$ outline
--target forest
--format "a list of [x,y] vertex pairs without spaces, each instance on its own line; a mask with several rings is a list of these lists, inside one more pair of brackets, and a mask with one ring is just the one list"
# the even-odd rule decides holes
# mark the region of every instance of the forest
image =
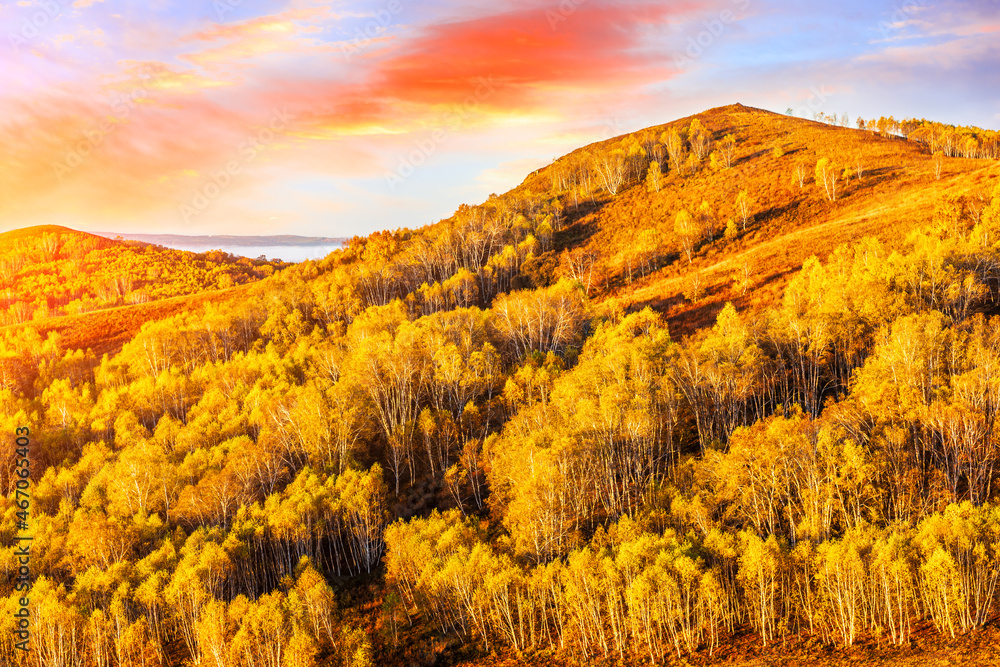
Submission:
[[[11,663],[43,667],[466,664],[507,657],[521,664],[707,664],[746,637],[762,649],[798,644],[849,652],[868,645],[903,651],[919,635],[961,640],[998,623],[1000,569],[1000,165],[987,154],[943,154],[922,143],[735,106],[585,147],[530,175],[521,186],[433,225],[360,236],[322,260],[277,267],[226,261],[194,267],[160,292],[137,279],[115,302],[141,288],[160,296],[246,284],[238,297],[194,305],[148,322],[126,343],[100,356],[20,318],[0,328],[0,552],[7,576],[0,615],[0,654]],[[71,278],[97,249],[35,258],[4,279],[9,301],[87,300]],[[31,535],[30,653],[17,649],[17,539]],[[19,498],[15,432],[30,428],[30,517]],[[8,267],[17,250],[10,239],[1,247]]]

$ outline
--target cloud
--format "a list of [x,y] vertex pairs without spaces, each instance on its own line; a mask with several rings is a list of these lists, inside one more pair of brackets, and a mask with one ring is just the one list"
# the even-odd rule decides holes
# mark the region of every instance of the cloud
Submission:
[[[301,179],[341,185],[343,179],[380,178],[389,161],[437,128],[448,131],[441,153],[523,155],[510,147],[536,144],[566,126],[593,136],[593,116],[605,107],[628,105],[646,85],[666,82],[676,74],[673,56],[664,50],[682,31],[733,0],[610,3],[599,0],[571,3],[507,0],[487,5],[444,2],[433,10],[413,7],[391,21],[356,57],[346,60],[339,39],[356,27],[350,20],[370,17],[293,0],[287,10],[227,23],[211,23],[176,10],[163,16],[166,26],[132,14],[110,16],[78,29],[63,50],[50,49],[32,65],[38,77],[17,79],[17,93],[0,96],[0,220],[30,219],[40,212],[82,212],[91,219],[136,219],[177,209],[211,172],[221,170],[244,142],[266,124],[271,109],[288,109],[291,119],[226,193],[217,210],[238,210],[251,194]],[[482,172],[486,159],[468,177],[499,192],[545,162],[512,160]],[[72,154],[86,152],[81,164],[65,173],[57,170]],[[493,144],[481,141],[491,131]]]
[[426,26],[411,36],[386,38],[386,46],[355,65],[364,74],[349,85],[333,81],[310,86],[314,99],[309,116],[324,131],[334,136],[338,127],[351,134],[359,126],[390,127],[395,131],[420,130],[444,123],[454,126],[457,119],[463,127],[510,122],[512,117],[545,116],[572,111],[584,95],[610,95],[655,81],[669,80],[676,72],[655,49],[646,48],[649,30],[688,14],[697,3],[650,4],[646,3],[604,5],[594,2],[574,6],[573,13],[552,15],[561,5],[547,4]]
[[217,24],[189,35],[183,39],[183,43],[220,43],[219,45],[200,49],[180,56],[184,60],[202,67],[210,67],[218,65],[232,65],[238,62],[280,52],[293,53],[332,50],[330,46],[319,41],[314,37],[323,30],[319,24],[331,16],[325,7],[295,10],[259,17],[241,22],[228,24]]
[[376,87],[402,99],[432,104],[458,102],[485,77],[502,82],[511,101],[568,88],[619,88],[671,74],[652,53],[639,50],[644,26],[663,21],[678,10],[676,5],[650,4],[604,6],[584,3],[554,27],[542,9],[523,10],[431,27],[421,35],[402,46],[397,54],[381,63],[373,78]]
[[944,6],[910,6],[898,11],[910,14],[921,13],[921,18],[902,19],[880,25],[884,39],[872,41],[873,45],[885,44],[884,48],[863,53],[856,58],[857,63],[894,64],[905,66],[926,66],[952,68],[994,59],[999,50],[996,35],[1000,30],[995,11],[976,2],[954,2]]

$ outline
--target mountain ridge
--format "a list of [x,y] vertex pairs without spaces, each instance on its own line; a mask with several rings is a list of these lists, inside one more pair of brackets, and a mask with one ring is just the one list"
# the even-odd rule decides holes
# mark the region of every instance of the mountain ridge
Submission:
[[209,246],[216,244],[231,246],[279,246],[342,245],[350,239],[343,237],[316,237],[284,234],[276,235],[195,235],[106,232],[91,232],[93,234],[107,238],[115,238],[120,237],[126,240],[133,240],[167,246],[172,244],[201,245]]

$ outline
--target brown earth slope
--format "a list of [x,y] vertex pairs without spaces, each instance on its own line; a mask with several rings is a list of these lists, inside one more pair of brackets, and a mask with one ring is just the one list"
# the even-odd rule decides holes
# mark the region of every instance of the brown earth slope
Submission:
[[[586,147],[529,176],[517,190],[562,197],[570,224],[556,237],[562,248],[596,257],[592,294],[606,310],[633,311],[649,305],[666,313],[673,332],[685,335],[711,323],[724,303],[731,300],[739,309],[767,306],[779,297],[788,278],[810,256],[826,257],[836,246],[870,236],[891,244],[900,244],[911,229],[929,223],[936,207],[945,197],[966,195],[976,199],[989,194],[1000,175],[1000,165],[990,160],[944,158],[939,178],[929,148],[914,141],[787,116],[735,104]],[[728,133],[737,139],[732,168],[713,170],[706,159],[693,176],[669,169],[659,192],[648,192],[644,182],[634,182],[613,197],[602,193],[574,208],[573,197],[553,185],[559,170],[576,160],[591,161],[594,154],[675,129],[683,133],[695,117],[703,123],[716,145]],[[679,250],[673,222],[681,208],[693,213],[706,201],[718,220],[718,236],[697,248],[690,263]],[[649,230],[659,241],[660,268],[644,278],[628,271],[629,254],[637,254],[637,240]],[[816,182],[815,169],[819,159],[829,158],[839,174],[837,201],[829,201],[822,186]],[[734,205],[741,189],[750,196],[752,218],[744,231]],[[737,233],[733,238],[721,238],[728,218],[735,218]],[[693,301],[685,297],[697,279],[701,295]],[[800,164],[805,176],[802,187],[795,173]]]

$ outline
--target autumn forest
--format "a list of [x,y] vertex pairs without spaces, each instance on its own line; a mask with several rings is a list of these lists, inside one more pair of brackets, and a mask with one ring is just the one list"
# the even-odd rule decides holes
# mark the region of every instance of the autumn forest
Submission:
[[[957,648],[997,630],[1000,607],[1000,149],[996,132],[919,120],[805,119],[734,105],[583,147],[528,175],[520,186],[431,225],[359,236],[324,259],[291,265],[212,252],[197,255],[50,226],[0,234],[0,551],[6,576],[0,595],[0,653],[7,662],[35,667],[405,665],[744,664],[739,657],[793,649],[854,665],[868,656],[914,655],[921,646]],[[31,535],[30,653],[17,649],[19,537]],[[18,428],[30,428],[30,476],[18,462]]]

